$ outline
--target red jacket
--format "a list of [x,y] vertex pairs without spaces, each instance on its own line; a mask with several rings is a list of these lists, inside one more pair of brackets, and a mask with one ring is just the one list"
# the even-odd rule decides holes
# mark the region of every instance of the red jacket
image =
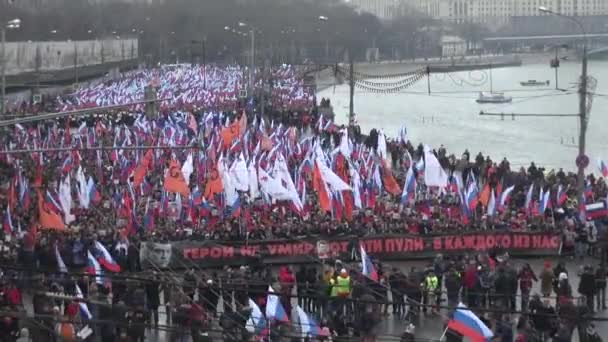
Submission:
[[4,290],[7,301],[14,306],[18,306],[22,304],[22,299],[21,294],[19,288],[13,288],[15,287]]
[[279,280],[281,283],[281,285],[292,286],[293,286],[295,282],[295,278],[291,272],[286,266],[282,266],[280,269],[279,274]]
[[205,322],[206,318],[205,312],[201,306],[195,303],[193,304],[192,304],[190,308],[189,315],[190,324],[193,325],[199,325]]
[[463,281],[464,281],[464,286],[468,289],[473,289],[475,286],[478,278],[477,273],[477,266],[475,265],[469,265],[466,270]]

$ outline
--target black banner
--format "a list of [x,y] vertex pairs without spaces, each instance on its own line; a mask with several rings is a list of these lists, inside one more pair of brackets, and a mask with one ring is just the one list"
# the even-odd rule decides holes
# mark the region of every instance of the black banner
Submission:
[[307,238],[288,240],[260,241],[246,243],[233,243],[218,241],[192,241],[186,240],[167,243],[143,242],[139,253],[143,268],[181,268],[202,267],[220,267],[226,265],[243,265],[257,262],[271,264],[312,263],[322,259],[332,259],[351,260],[354,255],[359,253],[359,244],[363,245],[368,254],[381,260],[408,260],[432,258],[438,253],[449,254],[486,251],[497,248],[514,256],[550,256],[558,254],[561,246],[561,235],[554,233],[542,233],[489,232],[489,233],[450,234],[425,237],[410,235],[391,235],[359,237]]

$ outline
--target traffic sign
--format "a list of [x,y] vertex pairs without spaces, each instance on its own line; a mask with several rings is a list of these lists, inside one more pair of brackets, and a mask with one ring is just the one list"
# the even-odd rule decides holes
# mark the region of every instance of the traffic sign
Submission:
[[576,163],[577,167],[581,167],[584,168],[588,167],[589,163],[589,157],[585,155],[579,155],[576,159]]

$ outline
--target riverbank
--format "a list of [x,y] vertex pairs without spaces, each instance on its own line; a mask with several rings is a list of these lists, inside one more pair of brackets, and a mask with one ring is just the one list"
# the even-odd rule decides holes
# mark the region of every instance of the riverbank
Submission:
[[[555,58],[554,52],[548,52],[544,53],[535,53],[500,55],[464,56],[453,58],[438,58],[406,60],[397,60],[383,61],[375,63],[355,63],[355,71],[360,74],[379,75],[390,75],[408,72],[420,69],[429,66],[431,73],[448,73],[452,72],[494,69],[534,64],[545,64],[549,65],[551,59]],[[315,82],[318,93],[339,83],[334,76],[334,69],[330,67],[319,72],[315,73]],[[580,63],[578,57],[574,51],[559,52],[559,57],[563,64],[574,63]],[[339,66],[348,70],[348,64],[340,63]]]

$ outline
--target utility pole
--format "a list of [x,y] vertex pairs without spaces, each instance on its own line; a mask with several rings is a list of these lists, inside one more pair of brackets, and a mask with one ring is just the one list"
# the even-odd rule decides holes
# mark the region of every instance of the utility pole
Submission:
[[0,116],[4,116],[6,113],[5,105],[6,99],[6,31],[4,27],[0,28],[1,42],[1,56],[2,60],[1,67],[1,87],[0,108]]
[[[586,150],[586,134],[588,121],[587,110],[587,91],[588,73],[587,42],[585,41],[583,46],[582,67],[582,73],[579,88],[579,103],[580,121],[579,144],[579,158],[584,158]],[[586,163],[578,163],[577,192],[579,201],[584,194],[585,178],[584,170],[588,163],[588,158]]]
[[560,46],[556,45],[555,50],[555,58],[553,63],[552,64],[552,65],[555,69],[555,89],[558,90],[559,90],[558,81],[558,70],[560,62],[559,63],[558,53],[559,47]]
[[74,73],[75,83],[78,84],[79,82],[78,60],[78,50],[76,42],[74,44]]
[[265,114],[265,99],[267,83],[266,76],[266,63],[264,63],[262,67],[262,86],[260,100],[260,109],[261,117],[263,118]]
[[354,126],[355,122],[354,103],[355,82],[354,73],[354,63],[352,55],[352,49],[348,49],[348,54],[350,63],[349,78],[350,95],[349,112],[349,126]]
[[202,54],[203,74],[203,89],[206,89],[206,75],[207,71],[206,70],[206,42],[207,38],[208,37],[204,36],[202,42]]
[[250,53],[250,60],[249,81],[249,96],[253,96],[254,83],[254,79],[255,71],[254,73],[255,61],[255,29],[252,27],[250,31],[251,40]]
[[586,149],[586,135],[588,120],[587,96],[588,78],[588,70],[587,66],[588,62],[587,51],[587,32],[582,22],[574,16],[570,16],[555,12],[543,6],[537,8],[542,12],[558,16],[573,22],[578,26],[584,38],[583,45],[582,66],[582,70],[579,88],[579,118],[580,122],[579,141],[579,149],[576,163],[578,168],[577,181],[577,198],[580,202],[584,196],[585,176],[584,171],[589,163],[589,158],[585,155]]

